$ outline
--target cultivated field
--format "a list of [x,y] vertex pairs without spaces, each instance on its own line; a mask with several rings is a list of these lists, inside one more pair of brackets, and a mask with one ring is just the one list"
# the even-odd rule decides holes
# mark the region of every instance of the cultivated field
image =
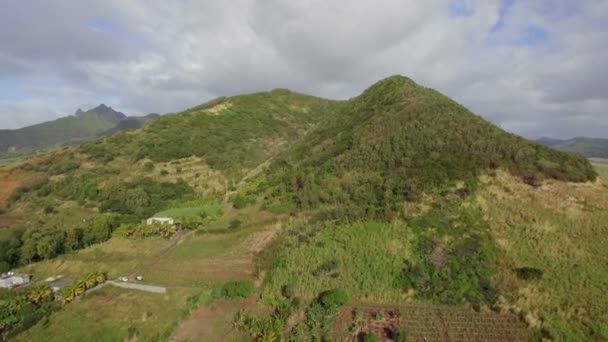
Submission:
[[455,342],[476,341],[503,341],[507,342],[522,341],[527,341],[529,336],[526,325],[513,314],[500,314],[492,312],[484,312],[478,313],[469,309],[454,307],[412,305],[395,307],[383,306],[345,306],[335,320],[334,335],[334,341],[357,341],[362,336],[372,333],[384,340],[391,338],[394,332],[398,329],[404,333],[408,341],[451,341]]

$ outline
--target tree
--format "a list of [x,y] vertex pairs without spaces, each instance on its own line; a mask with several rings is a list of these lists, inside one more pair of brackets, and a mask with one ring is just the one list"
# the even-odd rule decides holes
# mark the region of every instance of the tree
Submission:
[[86,289],[90,289],[96,286],[98,282],[97,281],[97,275],[94,273],[89,273],[85,278],[83,281]]
[[78,281],[74,282],[74,296],[77,297],[83,294],[86,290],[87,289],[86,284],[84,280],[76,280]]
[[14,314],[18,312],[25,306],[28,301],[27,297],[23,295],[17,295],[9,300],[7,306],[10,312]]
[[40,304],[47,299],[51,297],[52,293],[52,291],[48,284],[43,284],[34,287],[28,292],[27,297],[29,301],[36,305]]
[[104,283],[107,279],[107,277],[106,273],[101,271],[94,272],[95,278],[98,284]]
[[75,291],[75,286],[72,284],[63,288],[59,291],[59,294],[64,301],[65,303],[69,303],[74,300],[76,296]]

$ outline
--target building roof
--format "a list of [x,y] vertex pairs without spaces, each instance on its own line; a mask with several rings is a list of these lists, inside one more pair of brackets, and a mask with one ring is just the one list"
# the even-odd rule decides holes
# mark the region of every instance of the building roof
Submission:
[[6,273],[2,273],[0,276],[0,278],[5,279],[11,278],[14,277],[21,278],[25,278],[29,279],[31,277],[29,274],[21,273],[8,272]]
[[174,219],[170,217],[152,217],[147,220],[163,221],[170,221]]

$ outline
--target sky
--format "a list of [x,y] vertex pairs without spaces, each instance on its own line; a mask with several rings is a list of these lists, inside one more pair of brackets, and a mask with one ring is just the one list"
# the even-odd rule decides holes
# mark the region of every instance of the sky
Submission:
[[608,137],[608,0],[242,0],[220,1],[198,0],[40,0],[14,1],[0,2],[0,128],[16,128],[72,114],[79,108],[88,109],[104,103],[128,114],[164,113],[180,111],[215,97],[267,90],[280,87],[329,98],[343,99],[353,97],[378,80],[394,74],[402,74],[425,86],[435,88],[502,128],[530,138],[545,136],[564,138],[579,136]]

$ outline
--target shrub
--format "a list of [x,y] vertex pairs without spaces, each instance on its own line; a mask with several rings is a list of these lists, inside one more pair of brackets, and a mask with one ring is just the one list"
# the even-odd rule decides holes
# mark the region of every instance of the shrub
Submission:
[[336,270],[338,266],[338,264],[336,260],[331,260],[322,264],[314,271],[311,273],[316,277],[317,277],[325,273],[330,273]]
[[284,285],[281,289],[281,293],[285,298],[290,299],[294,298],[295,296],[295,291],[293,286],[291,285]]
[[245,196],[239,195],[237,195],[234,200],[233,203],[235,209],[241,209],[246,207],[254,202],[255,201],[250,198]]
[[170,173],[168,171],[163,169],[163,170],[160,171],[160,175],[162,176],[166,176]]
[[149,172],[154,170],[154,163],[153,163],[149,161],[145,163],[143,167],[144,171]]
[[380,341],[378,337],[378,336],[373,333],[370,332],[365,335],[363,339],[364,342],[378,342]]
[[242,222],[240,220],[236,219],[230,221],[229,226],[230,229],[235,230],[239,228],[241,226]]
[[230,299],[245,298],[250,296],[253,292],[253,285],[250,281],[246,280],[240,281],[233,281],[225,283],[222,287],[220,292],[221,296]]
[[522,267],[520,268],[516,268],[515,271],[518,277],[519,278],[523,280],[536,280],[541,278],[543,273],[542,270],[536,268],[530,267]]
[[397,327],[391,332],[391,339],[395,342],[406,342],[407,340],[407,335],[404,329]]
[[323,306],[326,309],[331,312],[335,312],[338,308],[347,303],[348,300],[348,296],[345,290],[340,288],[324,291],[319,297],[319,301]]

